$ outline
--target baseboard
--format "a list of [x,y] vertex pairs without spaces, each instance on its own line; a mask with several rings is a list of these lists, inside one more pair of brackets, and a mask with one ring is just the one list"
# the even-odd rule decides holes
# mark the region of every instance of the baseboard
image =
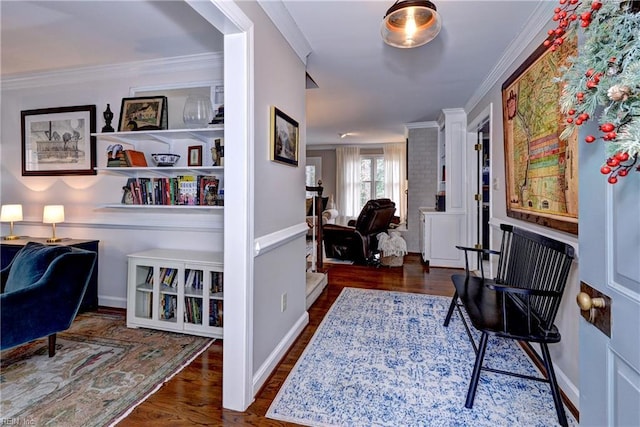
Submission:
[[255,373],[253,377],[253,396],[255,397],[286,353],[309,322],[309,316],[306,310],[278,344],[264,362]]
[[126,298],[115,297],[111,297],[99,296],[99,306],[105,307],[122,308],[127,308],[127,302]]

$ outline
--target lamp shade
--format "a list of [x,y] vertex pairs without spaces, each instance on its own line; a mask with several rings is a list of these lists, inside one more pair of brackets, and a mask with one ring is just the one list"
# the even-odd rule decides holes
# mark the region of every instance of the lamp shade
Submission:
[[426,0],[398,0],[392,7],[388,9],[381,25],[381,34],[384,41],[389,45],[400,48],[410,48],[422,46],[432,40],[437,36],[441,29],[442,24],[440,15],[437,13],[435,5],[431,2]]
[[45,205],[43,213],[43,223],[50,223],[54,224],[59,223],[64,221],[64,205]]
[[8,205],[2,205],[0,212],[0,221],[5,222],[22,221],[23,219],[22,204],[10,204]]

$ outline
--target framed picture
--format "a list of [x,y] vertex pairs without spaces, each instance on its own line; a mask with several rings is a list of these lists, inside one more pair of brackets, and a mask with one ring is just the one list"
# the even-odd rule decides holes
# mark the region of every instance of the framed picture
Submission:
[[78,175],[95,175],[96,157],[96,139],[91,134],[96,132],[96,105],[91,105],[50,108],[27,110],[21,111],[22,176]]
[[565,117],[560,110],[559,101],[563,87],[554,79],[561,75],[561,69],[568,57],[577,55],[577,41],[573,38],[566,39],[559,49],[553,52],[541,46],[516,70],[502,86],[507,216],[574,234],[578,234],[578,159],[577,132],[567,140],[561,140],[559,136],[564,129]]
[[270,156],[271,160],[298,167],[299,151],[299,127],[297,122],[277,108],[272,105],[271,112],[270,147]]
[[163,96],[145,97],[123,98],[120,113],[119,126],[118,131],[134,131],[157,130],[167,129],[168,125],[167,108],[167,98]]
[[202,146],[189,146],[188,149],[188,166],[202,166]]

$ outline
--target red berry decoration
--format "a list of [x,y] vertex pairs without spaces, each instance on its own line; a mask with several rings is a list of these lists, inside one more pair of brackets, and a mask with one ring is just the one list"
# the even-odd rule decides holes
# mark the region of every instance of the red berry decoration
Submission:
[[599,10],[602,6],[602,3],[598,1],[593,1],[591,5],[591,9],[595,11],[595,10]]
[[614,130],[615,128],[615,126],[611,123],[605,123],[601,125],[600,126],[600,130],[604,132],[610,132]]
[[568,111],[569,116],[570,115],[574,115],[576,111],[573,109],[572,109]]
[[567,123],[571,123],[573,122],[573,118],[571,117],[570,117],[566,119]]
[[627,161],[629,158],[629,154],[626,152],[618,152],[617,154],[616,152],[615,158],[619,160],[621,162]]
[[608,140],[611,140],[616,138],[617,136],[616,132],[609,132],[608,134],[607,132],[607,136],[606,134]]
[[589,118],[589,114],[587,113],[583,113],[579,115],[578,118],[583,121],[587,121]]
[[628,172],[628,170],[626,169],[622,169],[618,171],[618,175],[622,177],[623,177],[627,176]]
[[606,163],[607,163],[607,165],[611,167],[615,167],[619,165],[619,161],[617,159],[613,158],[609,158]]
[[618,181],[617,177],[613,176],[611,176],[608,178],[608,182],[611,184],[614,184],[618,182]]
[[611,168],[607,166],[603,166],[600,170],[601,173],[605,175],[609,174],[611,172]]
[[591,143],[595,141],[597,139],[592,135],[587,135],[589,136],[585,137],[585,141],[588,143]]

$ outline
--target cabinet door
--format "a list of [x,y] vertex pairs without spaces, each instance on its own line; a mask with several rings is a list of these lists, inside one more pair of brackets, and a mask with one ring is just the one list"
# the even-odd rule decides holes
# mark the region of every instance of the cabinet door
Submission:
[[211,336],[222,336],[223,312],[223,272],[209,265],[187,264],[184,273],[184,327],[185,331]]

